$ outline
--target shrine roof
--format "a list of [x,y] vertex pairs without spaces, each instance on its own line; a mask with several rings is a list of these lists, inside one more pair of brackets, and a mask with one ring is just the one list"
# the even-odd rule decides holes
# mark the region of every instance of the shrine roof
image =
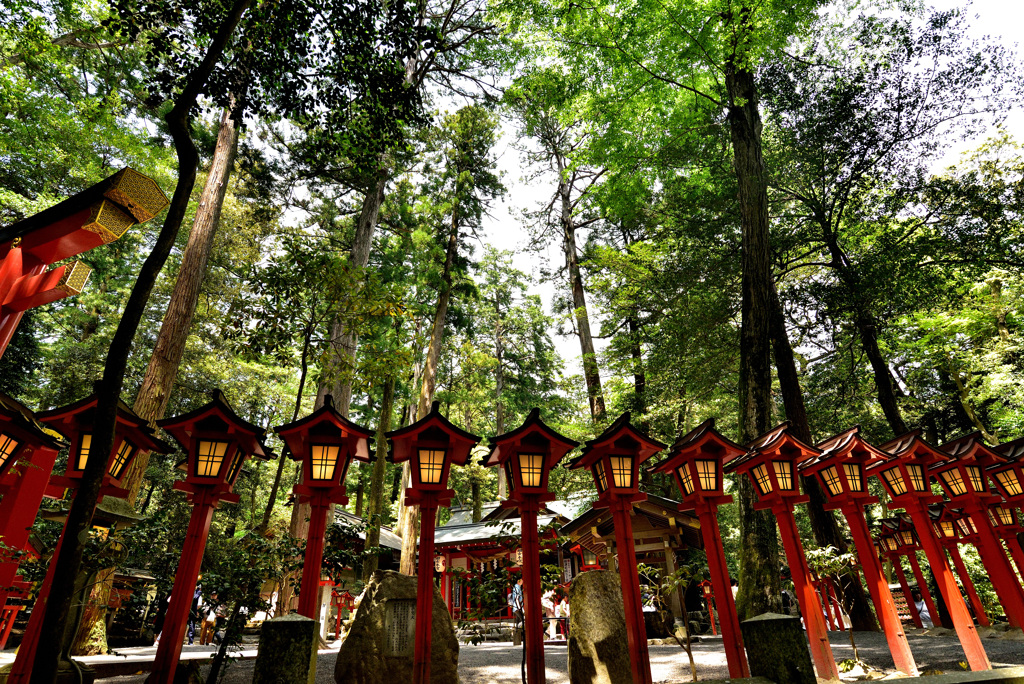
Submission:
[[533,408],[522,425],[504,434],[488,439],[488,445],[490,450],[485,460],[485,466],[497,465],[501,444],[514,441],[521,436],[531,432],[539,432],[551,441],[561,443],[565,451],[569,451],[578,446],[579,442],[563,435],[546,424],[540,417],[539,408]]
[[800,466],[802,471],[837,455],[843,455],[852,451],[859,446],[871,456],[867,462],[883,461],[889,459],[890,455],[866,441],[860,435],[860,426],[856,425],[851,428],[835,435],[819,443],[815,446],[821,453],[803,462]]
[[993,449],[1007,458],[1016,461],[1024,458],[1024,436],[997,446]]
[[[435,528],[435,546],[459,546],[467,544],[491,542],[496,543],[501,539],[510,537],[517,538],[521,537],[521,521],[517,518],[511,518],[501,521],[482,521],[477,523],[449,524]],[[539,529],[557,522],[557,516],[551,515],[539,515],[537,522]]]
[[34,435],[45,445],[58,450],[69,446],[61,434],[45,425],[36,419],[35,413],[21,403],[4,393],[0,393],[0,410],[4,411],[23,429]]
[[[650,522],[652,527],[662,527],[669,529],[668,518],[672,517],[680,521],[679,529],[689,546],[702,548],[703,544],[699,531],[699,523],[692,513],[678,511],[679,501],[648,494],[647,499],[633,504],[634,514],[642,516]],[[560,534],[572,538],[574,543],[578,543],[577,537],[587,534],[590,527],[597,525],[612,525],[611,512],[606,508],[595,509],[591,508],[561,527]]]
[[[344,527],[361,527],[366,525],[366,520],[344,510],[339,507],[335,509],[335,524]],[[402,547],[402,539],[393,532],[392,529],[386,526],[381,526],[379,544],[380,546],[394,550],[400,551]],[[366,538],[366,532],[364,528],[355,533],[359,538],[365,542]]]
[[[621,432],[627,433],[641,445],[639,462],[641,463],[658,451],[665,449],[667,445],[650,437],[630,423],[630,413],[627,411],[621,415],[594,439],[585,442],[580,456],[566,463],[565,467],[572,469],[582,465],[591,465],[588,457],[596,449],[604,447],[610,443],[614,437]],[[650,452],[645,456],[643,452]]]
[[949,455],[952,459],[957,460],[964,458],[970,458],[981,462],[985,465],[992,465],[992,461],[997,464],[1006,461],[1006,457],[994,448],[986,445],[980,431],[975,431],[939,446],[939,450]]
[[726,473],[732,472],[741,466],[765,454],[781,448],[788,442],[793,444],[800,451],[816,455],[818,450],[814,447],[805,443],[789,432],[791,425],[790,421],[785,421],[755,439],[746,446],[748,452],[726,463],[723,468]]

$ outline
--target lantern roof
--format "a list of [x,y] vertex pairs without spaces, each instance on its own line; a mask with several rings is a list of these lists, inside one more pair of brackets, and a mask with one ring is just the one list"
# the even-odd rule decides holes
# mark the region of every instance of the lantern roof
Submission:
[[922,465],[929,465],[936,462],[948,460],[949,456],[945,453],[934,447],[924,440],[920,428],[906,433],[880,446],[881,450],[892,455],[887,461],[906,460],[916,460]]
[[481,437],[472,434],[456,426],[439,412],[439,401],[434,401],[428,414],[421,419],[410,425],[386,433],[389,445],[389,456],[393,463],[401,463],[413,457],[417,442],[421,440],[435,443],[440,442],[448,444],[448,457],[453,464],[463,465],[467,462],[473,447],[481,441]]
[[549,468],[553,467],[568,453],[579,445],[579,443],[559,433],[545,423],[540,417],[540,409],[535,407],[530,412],[523,424],[513,430],[489,440],[490,451],[484,462],[484,466],[491,467],[503,462],[519,447],[528,447],[533,443],[539,444],[547,441],[548,455],[547,464]]
[[339,413],[335,407],[332,396],[328,393],[324,398],[323,406],[309,415],[287,424],[275,427],[274,430],[285,443],[293,460],[302,460],[306,451],[303,444],[315,442],[318,437],[324,436],[336,439],[341,438],[350,443],[352,458],[366,462],[372,460],[369,447],[374,438],[373,431],[358,425]]
[[275,456],[263,442],[266,435],[266,430],[243,419],[234,412],[221,390],[215,389],[211,394],[210,402],[186,414],[157,421],[157,425],[170,434],[182,447],[187,453],[193,432],[206,432],[221,433],[225,436],[236,440],[243,452],[262,460],[269,460]]
[[726,472],[732,472],[739,469],[746,470],[762,460],[783,459],[798,463],[810,458],[816,457],[819,453],[816,448],[805,443],[792,434],[790,421],[785,421],[757,438],[747,445],[747,453],[732,460],[723,467]]
[[886,460],[890,455],[867,442],[860,434],[861,427],[856,425],[851,428],[825,440],[816,445],[819,454],[803,462],[800,466],[801,471],[814,472],[827,466],[828,462],[837,459],[846,459],[858,461],[867,464]]
[[983,468],[1004,463],[1009,460],[993,448],[985,444],[979,430],[940,446],[939,449],[949,455],[951,460],[962,461],[973,461]]
[[620,449],[636,454],[638,464],[641,464],[660,451],[666,448],[666,445],[652,438],[631,424],[630,419],[630,413],[627,411],[620,416],[599,435],[592,440],[587,441],[583,447],[581,455],[567,463],[566,467],[571,469],[583,467],[592,467],[596,461],[611,450]]
[[[84,398],[62,407],[36,413],[36,420],[73,439],[85,432],[91,432],[94,428],[96,410],[99,400],[98,391]],[[174,450],[171,445],[156,436],[154,428],[143,418],[139,416],[122,400],[118,398],[116,410],[116,434],[127,439],[135,446],[142,450],[159,453],[169,453]]]
[[1022,461],[1024,458],[1024,436],[1016,439],[999,445],[992,448],[997,452],[1010,461]]
[[0,392],[0,415],[6,422],[25,435],[29,436],[41,445],[58,450],[69,446],[59,433],[49,428],[37,419],[35,413],[22,404],[6,394]]
[[746,449],[725,437],[716,427],[714,418],[709,418],[688,433],[679,437],[671,446],[665,459],[648,469],[649,472],[669,472],[680,465],[687,457],[704,455],[713,457],[722,462],[735,458],[746,453]]

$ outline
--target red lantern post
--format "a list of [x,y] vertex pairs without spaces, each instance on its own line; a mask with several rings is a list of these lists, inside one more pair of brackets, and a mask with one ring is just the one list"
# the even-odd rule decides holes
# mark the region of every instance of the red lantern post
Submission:
[[708,580],[704,580],[699,584],[708,609],[709,616],[709,620],[713,635],[717,635],[717,632],[715,620],[714,599],[714,592],[712,582]]
[[977,547],[1010,625],[1019,629],[1024,625],[1024,591],[1005,552],[989,517],[989,505],[1003,501],[1000,496],[990,492],[986,471],[989,467],[1005,464],[1006,458],[982,442],[980,433],[973,433],[943,445],[939,449],[949,455],[949,460],[931,465],[930,472],[938,481],[951,501],[962,507],[977,531]]
[[521,426],[512,431],[489,440],[491,449],[484,466],[500,466],[505,469],[510,490],[508,498],[502,503],[502,507],[516,507],[520,513],[523,586],[524,590],[524,616],[527,683],[541,684],[545,682],[543,615],[541,600],[541,588],[538,528],[537,520],[538,512],[544,502],[553,500],[557,497],[548,491],[549,472],[579,443],[562,435],[548,426],[540,419],[539,409],[534,408]]
[[831,650],[821,604],[811,581],[811,573],[800,540],[793,513],[795,504],[807,502],[808,497],[800,493],[796,464],[819,455],[818,450],[800,441],[789,432],[789,423],[785,422],[757,439],[748,446],[748,453],[732,460],[725,467],[725,471],[749,475],[760,497],[755,509],[770,509],[776,518],[804,618],[815,666],[821,679],[839,680],[839,673]]
[[592,472],[599,495],[592,508],[610,508],[613,515],[628,642],[633,680],[637,684],[651,684],[652,678],[639,585],[639,581],[630,513],[634,503],[646,499],[646,494],[639,492],[639,465],[666,447],[629,424],[630,415],[627,411],[595,439],[587,442],[580,456],[569,463],[568,468],[587,468]]
[[[99,397],[95,394],[65,407],[35,414],[38,421],[66,436],[71,446],[65,475],[50,475],[48,495],[57,497],[66,489],[74,492],[78,487],[89,458],[96,405]],[[108,496],[123,498],[128,494],[120,485],[137,453],[141,450],[168,453],[171,447],[155,437],[146,420],[137,416],[125,403],[118,401],[114,446],[107,458],[107,469],[97,502]],[[56,564],[51,562],[32,611],[23,641],[8,679],[9,684],[28,683],[38,646],[39,634]],[[63,537],[63,532],[52,557],[58,557]]]
[[990,626],[986,612],[960,553],[958,547],[960,540],[959,528],[957,523],[962,519],[962,515],[945,503],[932,505],[929,509],[935,534],[949,553],[951,559],[965,593],[970,603],[976,619],[980,626]]
[[149,220],[167,206],[168,200],[155,182],[127,167],[110,177],[48,209],[0,230],[0,357],[5,350],[26,310],[81,292],[92,270],[78,260],[47,271],[48,266],[117,239],[132,226]]
[[959,590],[940,542],[934,533],[927,505],[940,501],[941,497],[932,494],[926,469],[932,464],[946,460],[947,456],[925,442],[920,435],[920,429],[906,434],[881,446],[882,450],[893,455],[887,460],[870,466],[867,475],[878,477],[892,500],[891,508],[904,508],[910,516],[942,596],[947,606],[971,670],[992,669],[965,603],[960,598]]
[[704,590],[713,590],[713,595],[718,598],[719,617],[730,676],[734,678],[750,677],[748,666],[717,518],[718,506],[732,501],[732,496],[724,494],[723,466],[725,462],[745,454],[746,450],[725,437],[715,429],[714,419],[709,419],[682,437],[671,447],[665,460],[650,469],[651,472],[672,473],[682,497],[679,507],[680,512],[695,510],[699,520],[711,578]]
[[171,435],[187,455],[185,480],[174,482],[174,488],[185,493],[194,505],[174,582],[152,673],[146,681],[150,684],[170,684],[174,681],[190,608],[197,583],[214,511],[222,501],[236,503],[240,498],[231,491],[248,457],[268,459],[273,456],[264,445],[265,430],[242,419],[232,410],[220,390],[215,390],[209,403],[187,414],[158,421],[158,425]]
[[299,614],[314,620],[319,620],[320,580],[328,512],[331,504],[345,505],[348,501],[344,481],[351,459],[370,462],[369,442],[373,439],[373,432],[351,422],[335,410],[331,395],[326,395],[322,407],[309,416],[275,428],[289,450],[291,458],[302,463],[302,481],[293,488],[300,503],[310,503],[310,515],[298,609]]
[[412,486],[406,489],[405,505],[419,505],[421,528],[417,570],[417,598],[414,655],[414,684],[429,684],[432,637],[434,551],[435,516],[438,506],[448,505],[455,492],[446,487],[451,464],[465,465],[472,449],[481,439],[455,426],[439,413],[439,402],[434,402],[428,415],[413,424],[386,434],[390,445],[389,459],[395,463],[411,462]]
[[[53,434],[46,432],[30,410],[6,395],[0,393],[0,541],[10,549],[21,550],[26,546],[37,512],[47,490],[50,475],[59,450],[69,446]],[[0,612],[4,607],[19,567],[19,559],[0,551]],[[0,632],[0,643],[4,636]],[[13,625],[7,623],[7,630]]]
[[931,616],[933,624],[941,624],[937,607],[931,594],[917,556],[917,551],[921,548],[911,520],[902,514],[896,517],[879,521],[884,526],[888,526],[891,530],[891,538],[897,545],[897,554],[906,556],[913,573],[919,590]]
[[864,507],[879,500],[868,492],[864,472],[866,464],[887,459],[887,455],[865,441],[860,435],[860,427],[856,426],[817,445],[821,453],[800,465],[800,471],[807,476],[817,475],[830,499],[826,510],[839,509],[847,521],[876,611],[897,669],[910,675],[916,675],[918,671],[894,603],[883,568],[876,555],[864,513]]
[[1015,507],[1008,503],[993,503],[990,508],[990,519],[996,531],[1007,547],[1020,575],[1024,578],[1024,553],[1018,536],[1024,529],[1018,522]]
[[892,533],[883,529],[875,543],[879,558],[883,557],[891,564],[899,582],[909,612],[916,628],[923,628],[923,623],[918,610],[901,564],[900,558],[902,554],[898,550],[899,542]]

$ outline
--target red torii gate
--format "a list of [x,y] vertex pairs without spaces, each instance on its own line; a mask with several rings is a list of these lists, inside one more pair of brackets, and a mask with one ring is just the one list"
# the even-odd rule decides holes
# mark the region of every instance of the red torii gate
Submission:
[[26,310],[81,292],[92,269],[78,260],[46,271],[50,265],[119,239],[132,226],[150,220],[170,203],[154,181],[130,168],[125,168],[104,180],[48,209],[0,230],[0,357],[5,350]]

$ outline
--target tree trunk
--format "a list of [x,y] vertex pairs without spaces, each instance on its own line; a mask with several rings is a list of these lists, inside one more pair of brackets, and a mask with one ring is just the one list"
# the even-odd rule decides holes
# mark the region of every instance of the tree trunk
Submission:
[[[813,443],[796,365],[781,306],[777,293],[773,288],[772,334],[775,363],[786,415],[796,437],[809,445]],[[816,477],[800,477],[803,489],[810,499],[807,508],[815,541],[821,547],[834,546],[843,554],[849,549],[833,512],[825,510],[824,505],[827,501]],[[839,576],[840,583],[839,592],[854,629],[860,631],[877,631],[878,627],[856,572],[847,572]]]
[[[331,354],[326,365],[324,376],[327,381],[321,384],[318,394],[317,405],[322,406],[324,394],[331,393],[339,413],[348,417],[352,394],[352,371],[354,367],[359,330],[349,326],[346,319],[340,316],[332,322],[330,342]],[[361,271],[367,267],[375,230],[390,174],[383,164],[378,170],[375,180],[364,197],[356,227],[347,265],[349,269]]]
[[[297,420],[301,406],[308,370],[308,357],[313,330],[313,324],[312,319],[306,329],[304,334],[300,365],[300,376],[295,405],[293,411],[292,421]],[[286,460],[283,456],[278,459],[278,464],[275,476],[261,523],[256,530],[261,535],[265,533],[269,525],[276,502],[284,469],[286,464]]]
[[606,411],[598,365],[590,325],[584,287],[578,261],[575,234],[575,226],[572,215],[571,186],[564,176],[567,172],[563,158],[559,155],[555,155],[558,165],[559,179],[558,192],[561,204],[560,222],[563,236],[563,245],[572,296],[576,327],[581,346],[582,361],[592,419],[596,423],[603,421]]
[[[190,131],[189,115],[213,70],[251,0],[235,0],[227,12],[200,63],[187,77],[185,86],[165,118],[176,151],[178,163],[178,180],[162,227],[151,252],[142,265],[109,347],[102,378],[98,388],[99,399],[94,416],[93,453],[110,453],[114,445],[117,405],[122,391],[131,348],[153,287],[173,246],[186,213],[196,178],[198,156]],[[80,571],[87,532],[91,527],[106,467],[104,459],[89,459],[67,518],[64,541],[59,554],[53,559],[54,575],[40,630],[39,644],[61,644],[70,608],[75,579]],[[58,659],[53,657],[53,649],[39,648],[34,659],[32,680],[34,684],[53,684],[57,678]]]
[[[182,357],[200,292],[236,154],[239,134],[228,109],[222,113],[215,151],[174,288],[148,368],[134,406],[136,413],[152,422],[163,417]],[[105,618],[106,608],[102,606],[90,606],[85,612],[71,651],[73,655],[92,655],[107,652]],[[135,504],[141,489],[150,456],[148,451],[137,454],[122,484],[129,492],[127,500]],[[89,592],[89,602],[99,599],[106,601],[112,588],[113,571],[101,572],[99,578],[107,587]]]
[[955,368],[951,360],[947,358],[947,363],[949,376],[955,383],[957,390],[957,397],[969,421],[982,435],[986,442],[990,444],[999,444],[999,439],[988,430],[977,413],[970,398],[969,391],[963,378]]
[[856,316],[854,322],[858,330],[865,353],[868,357],[872,370],[879,402],[885,416],[895,436],[905,434],[909,429],[902,417],[898,404],[897,395],[897,386],[890,370],[882,354],[878,343],[876,322],[874,316],[865,312]]
[[[769,429],[772,411],[771,400],[770,334],[772,277],[770,259],[767,187],[761,140],[762,124],[758,107],[758,95],[752,71],[730,65],[727,69],[726,81],[730,102],[728,117],[733,150],[742,228],[742,280],[739,397],[740,443],[747,443]],[[742,618],[749,618],[767,612],[779,612],[780,594],[778,540],[774,518],[769,511],[754,511],[754,490],[748,477],[739,477],[738,486],[740,519],[741,551],[737,608]]]
[[[422,381],[417,413],[417,420],[422,419],[429,413],[435,390],[437,377],[437,367],[444,337],[445,321],[450,300],[453,278],[454,261],[458,247],[459,229],[459,220],[458,211],[453,209],[452,218],[442,276],[442,286],[438,296],[430,340],[423,368]],[[403,519],[401,527],[403,540],[400,564],[400,572],[411,576],[416,574],[416,556],[419,506],[403,506],[400,512]],[[408,461],[403,468],[403,473],[408,472]]]
[[[391,376],[385,381],[379,422],[375,437],[376,453],[371,479],[370,495],[367,505],[367,517],[368,525],[366,533],[365,550],[379,546],[381,519],[383,508],[384,483],[386,471],[387,441],[384,434],[391,430],[391,421],[394,405],[395,378]],[[376,553],[363,558],[363,583],[368,582],[371,575],[377,569],[379,558]]]
[[634,407],[635,415],[640,418],[639,426],[646,431],[649,427],[649,421],[644,417],[647,413],[646,394],[646,376],[643,362],[642,349],[640,341],[640,326],[635,316],[630,316],[627,321],[629,333],[629,340],[634,380]]
[[[497,435],[503,435],[505,431],[505,421],[503,400],[504,383],[502,323],[500,300],[496,291],[494,301],[496,319],[494,332],[496,361],[495,380],[496,426]],[[499,499],[504,499],[507,494],[507,482],[504,468],[497,468],[497,495]]]

